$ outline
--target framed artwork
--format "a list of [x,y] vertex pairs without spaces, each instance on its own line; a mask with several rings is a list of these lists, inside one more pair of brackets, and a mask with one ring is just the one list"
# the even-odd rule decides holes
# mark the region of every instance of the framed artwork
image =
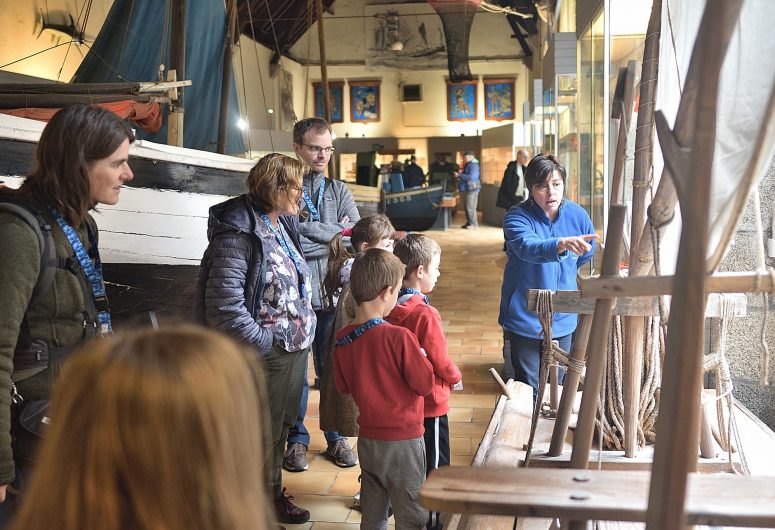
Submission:
[[478,81],[467,81],[455,83],[448,80],[447,83],[447,119],[450,121],[469,121],[477,119],[477,97]]
[[[331,112],[330,123],[341,123],[344,121],[343,116],[343,105],[344,81],[328,81]],[[322,82],[313,83],[315,99],[315,117],[324,118],[324,88]]]
[[350,117],[352,122],[376,122],[380,120],[380,81],[349,81],[350,89]]
[[515,78],[507,78],[505,79],[484,79],[485,105],[485,118],[488,120],[495,120],[497,121],[514,119],[514,94]]

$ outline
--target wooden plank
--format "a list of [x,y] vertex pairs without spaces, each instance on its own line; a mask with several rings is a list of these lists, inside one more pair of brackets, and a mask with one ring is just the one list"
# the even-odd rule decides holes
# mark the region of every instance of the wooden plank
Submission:
[[[641,297],[667,295],[673,292],[674,276],[643,276],[641,277],[631,277],[591,278],[581,280],[580,287],[583,297],[588,298]],[[706,276],[705,288],[708,293],[748,293],[775,292],[775,277],[767,273],[757,272],[725,272]]]
[[[604,450],[600,456],[598,450],[591,450],[587,469],[593,470],[598,469],[620,471],[649,471],[652,465],[653,445],[638,451],[634,458],[626,457],[624,451],[618,451]],[[569,469],[570,460],[569,455],[566,453],[555,457],[547,455],[531,456],[530,467],[550,469]],[[726,452],[721,456],[710,458],[703,458],[698,461],[698,472],[705,473],[726,473],[730,471],[730,465],[726,457]],[[737,471],[742,473],[742,466],[737,458],[732,465]]]
[[[427,509],[475,514],[494,514],[504,516],[537,517],[558,517],[571,520],[606,520],[640,522],[645,521],[650,477],[648,472],[627,471],[551,470],[536,468],[503,469],[489,468],[445,467],[434,472],[428,479],[420,492],[420,502]],[[690,474],[685,507],[689,524],[701,524],[766,528],[775,526],[775,477],[746,477],[730,474],[712,475]]]
[[[598,287],[603,279],[589,279],[581,281],[582,291],[555,291],[552,296],[552,303],[554,311],[560,313],[568,313],[589,314],[593,313],[597,296],[590,296],[591,292],[586,287],[590,282],[594,282],[592,292],[607,295],[599,298],[607,298],[611,295],[606,286],[604,294]],[[642,316],[654,316],[659,315],[658,299],[653,296],[640,296],[636,297],[620,297],[614,298],[612,314],[617,315]],[[725,293],[732,305],[729,309],[734,317],[747,317],[747,296],[741,292],[734,293]],[[723,315],[721,294],[710,292],[706,306],[705,318],[719,318]],[[528,309],[535,311],[538,290],[532,289],[528,291]],[[625,282],[639,283],[639,278],[632,279],[624,278]]]

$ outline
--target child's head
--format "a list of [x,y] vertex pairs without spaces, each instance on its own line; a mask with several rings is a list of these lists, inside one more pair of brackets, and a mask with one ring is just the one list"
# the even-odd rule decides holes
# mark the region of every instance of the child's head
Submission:
[[32,501],[19,515],[19,528],[131,528],[264,528],[271,520],[263,478],[264,414],[269,407],[261,402],[257,369],[240,346],[220,334],[191,326],[179,326],[158,331],[142,330],[88,343],[70,358],[52,392],[52,421],[41,446],[39,466],[26,497]]
[[350,289],[356,304],[372,301],[382,297],[389,306],[384,314],[388,314],[395,305],[402,278],[404,274],[404,266],[399,259],[390,252],[380,249],[369,249],[355,257],[350,277]]
[[410,233],[395,243],[393,252],[402,261],[405,266],[404,283],[415,283],[423,293],[432,291],[440,274],[439,270],[441,251],[440,245],[433,239],[422,234]]
[[[356,254],[370,248],[381,248],[392,252],[394,241],[395,230],[389,219],[384,215],[379,214],[362,218],[348,231],[351,239],[351,244]],[[328,269],[323,283],[324,293],[327,297],[332,297],[336,290],[341,286],[340,277],[340,271],[346,262],[354,256],[346,248],[342,240],[344,233],[339,233],[334,236],[329,244],[328,261]]]
[[394,244],[395,229],[389,219],[385,215],[380,214],[362,218],[353,226],[351,236],[351,244],[356,253],[362,252],[369,248],[383,248],[381,249],[392,251]]

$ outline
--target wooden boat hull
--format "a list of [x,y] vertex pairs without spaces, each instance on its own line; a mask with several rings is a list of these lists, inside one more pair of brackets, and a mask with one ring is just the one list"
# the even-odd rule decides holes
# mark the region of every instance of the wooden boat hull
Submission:
[[411,189],[401,192],[385,193],[385,212],[397,230],[410,231],[422,231],[429,230],[435,223],[441,211],[441,205],[445,189],[445,184],[423,188]]

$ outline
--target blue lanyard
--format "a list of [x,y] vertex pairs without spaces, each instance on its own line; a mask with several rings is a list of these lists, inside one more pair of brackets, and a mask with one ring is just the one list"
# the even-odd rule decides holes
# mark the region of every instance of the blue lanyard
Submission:
[[344,337],[336,341],[336,345],[345,345],[350,344],[368,330],[378,325],[386,323],[386,320],[382,318],[372,318],[355,329],[350,333]]
[[303,261],[300,255],[291,248],[282,233],[282,224],[279,232],[274,226],[266,214],[261,214],[260,217],[265,224],[272,232],[280,245],[286,254],[292,261],[296,270],[298,278],[298,282],[302,299],[307,299],[307,294],[303,274],[303,270],[302,265]]
[[106,296],[101,263],[96,238],[91,229],[87,224],[88,236],[95,256],[94,263],[90,258],[77,233],[54,208],[49,207],[50,211],[67,238],[92,288],[93,299],[97,310],[97,321],[99,325],[99,334],[104,335],[112,332],[111,318]]
[[303,190],[303,198],[311,214],[312,221],[320,221],[321,219],[320,215],[319,208],[322,202],[325,189],[326,178],[324,177],[321,182],[318,195],[317,203],[317,207],[312,203],[311,199],[306,190]]
[[416,289],[412,288],[401,288],[399,291],[399,297],[401,297],[407,294],[414,295],[414,294],[418,294],[422,296],[424,300],[425,303],[429,305],[429,300],[427,296],[420,291]]

